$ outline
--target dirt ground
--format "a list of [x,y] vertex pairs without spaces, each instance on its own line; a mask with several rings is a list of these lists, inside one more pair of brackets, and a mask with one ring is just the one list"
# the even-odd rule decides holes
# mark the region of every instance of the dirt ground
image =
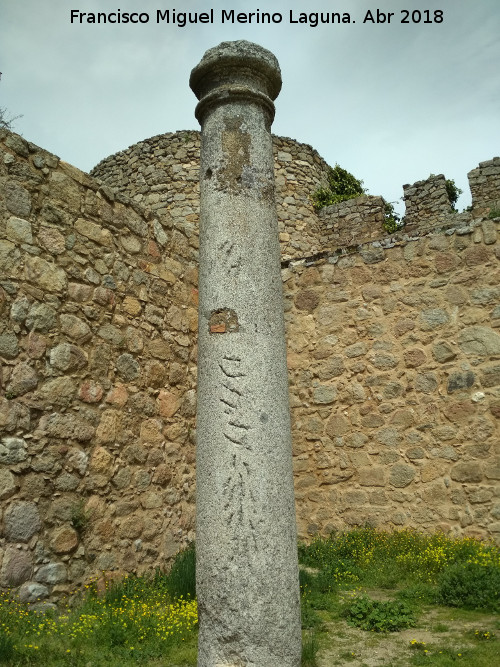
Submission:
[[[482,615],[480,623],[474,620],[466,621],[462,618],[456,618],[453,610],[444,608],[432,608],[423,613],[418,620],[417,627],[397,632],[384,634],[365,631],[351,626],[344,620],[324,623],[328,632],[326,641],[321,640],[321,648],[317,655],[318,667],[331,667],[345,665],[352,667],[408,667],[415,650],[410,648],[410,641],[424,642],[432,651],[431,646],[456,646],[457,650],[474,645],[474,640],[465,633],[478,629],[478,625],[485,630],[494,630],[498,620],[497,616]],[[380,591],[373,590],[364,592],[373,599],[388,599],[391,597]]]

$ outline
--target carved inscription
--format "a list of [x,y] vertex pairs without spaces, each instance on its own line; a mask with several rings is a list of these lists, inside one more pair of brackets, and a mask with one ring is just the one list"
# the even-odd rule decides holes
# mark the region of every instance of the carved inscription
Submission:
[[[243,535],[243,539],[238,542],[237,550],[243,554],[247,553],[251,546],[256,549],[255,527],[258,522],[254,515],[255,499],[250,481],[251,475],[251,464],[247,459],[253,449],[247,438],[252,427],[244,418],[242,409],[246,403],[244,384],[245,372],[243,368],[242,359],[238,356],[225,355],[219,364],[221,375],[221,385],[222,392],[219,399],[227,416],[225,428],[223,433],[231,452],[230,465],[223,487],[224,503],[224,510],[229,525],[233,526],[236,532]],[[248,530],[240,530],[246,526]]]
[[222,395],[219,400],[224,405],[224,413],[228,416],[226,426],[224,430],[224,437],[233,444],[244,448],[251,449],[247,442],[247,434],[251,427],[241,417],[241,409],[245,399],[240,383],[241,379],[246,375],[242,370],[240,357],[225,355],[219,365],[222,375]]
[[235,243],[231,241],[227,240],[219,246],[220,256],[220,260],[223,266],[226,270],[229,276],[236,277],[239,275],[241,267],[241,256],[239,252],[235,247]]

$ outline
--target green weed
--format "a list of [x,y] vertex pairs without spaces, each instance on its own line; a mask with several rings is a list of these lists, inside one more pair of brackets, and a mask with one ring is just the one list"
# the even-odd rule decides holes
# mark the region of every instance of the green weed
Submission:
[[484,565],[477,562],[456,563],[443,572],[439,580],[439,584],[437,598],[440,603],[450,606],[495,611],[500,611],[500,568],[492,563]]
[[375,601],[363,595],[358,597],[346,607],[345,614],[348,623],[362,629],[377,632],[395,632],[407,628],[414,627],[416,623],[413,610],[405,603],[400,601]]
[[193,542],[184,550],[178,554],[170,570],[166,576],[166,586],[172,596],[178,598],[195,599],[196,595],[196,564],[195,545]]
[[304,634],[302,642],[302,650],[301,663],[302,667],[317,667],[317,663],[316,656],[319,649],[319,646],[315,631],[309,631]]

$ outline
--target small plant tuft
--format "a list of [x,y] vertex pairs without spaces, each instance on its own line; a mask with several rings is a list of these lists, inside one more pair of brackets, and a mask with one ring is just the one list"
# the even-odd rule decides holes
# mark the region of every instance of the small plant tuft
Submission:
[[0,635],[0,663],[12,664],[11,661],[14,657],[15,652],[14,641],[12,637],[3,629]]
[[490,630],[486,629],[476,629],[473,633],[472,635],[475,640],[482,641],[489,641],[494,639],[495,638],[495,634]]
[[411,639],[409,643],[409,647],[413,650],[418,651],[422,651],[426,653],[428,652],[428,650],[425,642],[422,642],[415,639]]
[[71,515],[70,522],[72,526],[76,531],[79,535],[83,535],[89,526],[92,514],[92,510],[85,510],[85,501],[86,500],[82,499],[74,504],[71,509]]
[[302,667],[317,667],[316,655],[319,649],[316,633],[313,630],[309,630],[303,639],[302,646],[302,654],[301,663]]
[[193,542],[185,549],[177,554],[170,570],[165,577],[165,581],[166,587],[171,596],[176,598],[195,599],[196,595],[196,566],[195,543]]
[[345,611],[346,620],[349,624],[365,630],[377,632],[395,632],[407,628],[414,627],[416,623],[413,610],[405,603],[400,601],[375,601],[363,595],[356,598],[353,602],[349,604]]
[[334,168],[329,168],[326,187],[321,187],[310,196],[315,209],[319,210],[324,207],[363,195],[366,191],[363,187],[363,182],[355,177],[349,172],[336,164]]

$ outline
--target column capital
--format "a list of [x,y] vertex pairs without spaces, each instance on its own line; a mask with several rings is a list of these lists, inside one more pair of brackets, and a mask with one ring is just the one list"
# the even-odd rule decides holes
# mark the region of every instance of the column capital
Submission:
[[281,73],[277,59],[270,51],[252,42],[242,41],[224,42],[206,52],[198,65],[191,71],[190,86],[199,100],[195,113],[196,119],[202,124],[207,112],[217,106],[238,101],[247,101],[260,104],[268,113],[270,123],[274,118],[275,107],[273,103],[281,89]]

